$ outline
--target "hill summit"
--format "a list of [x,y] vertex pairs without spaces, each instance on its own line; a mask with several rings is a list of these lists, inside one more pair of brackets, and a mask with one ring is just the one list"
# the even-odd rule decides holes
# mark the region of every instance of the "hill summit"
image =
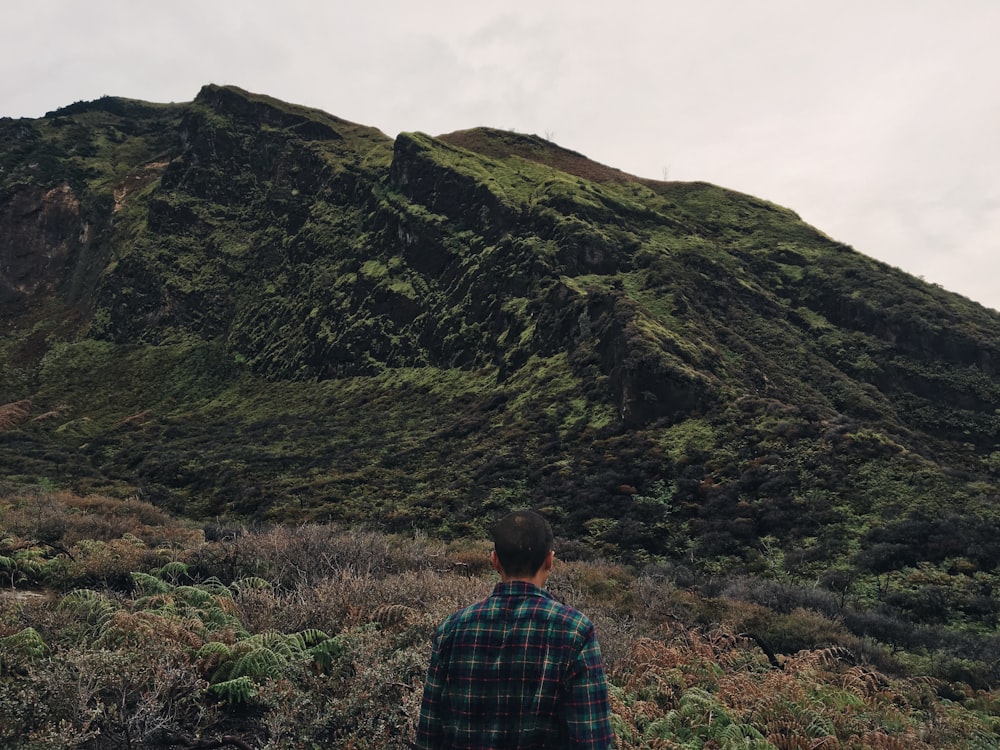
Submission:
[[710,184],[644,181],[535,136],[483,128],[434,137],[416,132],[397,136],[230,86],[208,85],[190,103],[166,105],[109,97],[67,106],[36,120],[0,119],[0,462],[8,486],[40,482],[145,499],[188,517],[366,522],[394,532],[419,526],[443,535],[473,534],[511,505],[533,504],[583,550],[711,570],[774,571],[814,578],[839,570],[877,574],[924,564],[948,576],[992,575],[1000,555],[1000,314],[867,257],[804,223],[792,210]]

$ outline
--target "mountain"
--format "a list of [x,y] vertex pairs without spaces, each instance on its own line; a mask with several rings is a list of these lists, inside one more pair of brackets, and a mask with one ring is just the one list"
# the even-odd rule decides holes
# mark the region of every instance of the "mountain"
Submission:
[[406,132],[393,139],[375,129],[229,86],[208,85],[190,103],[162,105],[111,97],[70,105],[35,120],[0,119],[0,459],[6,488],[41,483],[143,499],[190,518],[367,523],[389,531],[423,528],[448,537],[473,534],[512,504],[543,508],[575,551],[680,565],[701,573],[743,571],[821,580],[834,587],[894,574],[914,583],[897,605],[932,619],[928,590],[943,583],[965,592],[951,607],[986,625],[1000,616],[993,594],[1000,552],[1000,314],[861,254],[811,227],[786,208],[710,184],[653,181],[630,176],[536,136],[483,128],[436,136]]

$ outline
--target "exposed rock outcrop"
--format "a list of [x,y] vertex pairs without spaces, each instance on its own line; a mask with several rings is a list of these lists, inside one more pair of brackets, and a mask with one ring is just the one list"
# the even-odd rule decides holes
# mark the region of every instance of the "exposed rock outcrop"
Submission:
[[71,256],[89,241],[89,227],[81,218],[80,201],[68,185],[63,184],[51,188],[35,185],[20,185],[0,197],[0,305],[9,308],[21,307],[40,297],[51,295],[64,279]]

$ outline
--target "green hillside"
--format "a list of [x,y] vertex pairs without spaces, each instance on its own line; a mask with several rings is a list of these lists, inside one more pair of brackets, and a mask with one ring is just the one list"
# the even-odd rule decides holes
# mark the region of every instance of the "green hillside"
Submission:
[[[138,499],[197,522],[333,522],[393,533],[424,531],[441,540],[474,537],[510,506],[530,505],[545,511],[575,558],[608,558],[691,585],[712,586],[744,575],[820,592],[873,615],[850,626],[853,632],[919,651],[927,627],[955,656],[984,665],[1000,618],[1000,314],[885,265],[830,238],[788,209],[713,185],[638,179],[534,136],[482,128],[438,136],[407,132],[393,139],[374,129],[228,86],[206,86],[190,104],[160,105],[115,98],[73,104],[36,120],[0,119],[0,464],[4,492],[39,487]],[[1000,682],[995,660],[977,679]]]

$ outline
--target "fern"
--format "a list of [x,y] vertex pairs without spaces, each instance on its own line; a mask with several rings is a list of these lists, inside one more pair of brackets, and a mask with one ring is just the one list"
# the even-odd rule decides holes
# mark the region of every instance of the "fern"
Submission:
[[152,575],[140,572],[133,572],[130,574],[134,584],[141,594],[145,596],[150,596],[168,593],[171,589],[170,584],[163,580]]
[[643,733],[643,741],[662,739],[674,739],[680,741],[686,741],[692,739],[693,733],[689,727],[685,726],[681,716],[676,710],[670,710],[662,717],[650,723]]
[[[806,702],[797,705],[793,711],[794,715],[804,724],[810,737],[817,738],[832,736],[837,734],[836,726],[830,716],[825,705],[811,699]],[[846,696],[843,704],[835,704],[833,716],[844,716],[864,708],[864,704],[855,704]]]
[[25,542],[13,537],[5,537],[0,542],[0,549],[4,549],[9,554],[0,554],[0,570],[9,581],[12,588],[15,584],[25,580],[36,579],[43,572],[45,562],[41,552],[32,542]]
[[313,645],[309,650],[309,654],[317,671],[323,674],[330,673],[336,660],[343,655],[346,649],[338,639],[334,638],[330,638]]
[[48,648],[38,632],[34,628],[29,626],[14,634],[0,639],[0,674],[6,671],[8,667],[15,663],[19,664],[28,661],[35,661],[41,659],[46,653]]
[[758,731],[754,727],[744,724],[731,724],[726,727],[713,738],[718,744],[721,750],[774,750],[774,746]]
[[231,604],[225,604],[226,599],[216,600],[210,608],[198,610],[198,615],[201,620],[209,630],[219,630],[230,629],[243,633],[244,629],[242,624],[236,616],[228,611]]
[[411,607],[400,604],[388,604],[377,607],[372,613],[371,620],[380,624],[388,626],[406,623],[417,615],[417,611]]
[[678,710],[681,715],[686,719],[707,724],[715,724],[722,720],[728,725],[731,721],[725,707],[716,696],[703,689],[696,687],[692,687],[685,692],[681,698]]
[[189,576],[189,565],[180,561],[172,561],[159,568],[152,570],[152,574],[171,583],[176,585],[179,579],[183,576]]
[[232,591],[216,577],[212,576],[204,580],[199,584],[199,588],[201,588],[217,597],[231,599],[232,597]]
[[110,616],[98,633],[95,644],[104,648],[135,648],[140,649],[169,647],[170,644],[178,644],[187,649],[197,649],[203,645],[204,639],[201,634],[201,625],[199,621],[178,617],[172,613],[156,612],[148,610],[133,612],[121,610]]
[[121,607],[106,595],[91,589],[77,589],[66,594],[59,603],[58,609],[71,612],[81,617],[89,624],[99,628],[115,613],[121,610]]
[[174,594],[182,600],[186,604],[196,608],[216,606],[216,595],[198,586],[179,586],[174,589]]
[[183,603],[178,608],[178,603],[172,592],[158,593],[147,596],[137,600],[132,603],[132,610],[137,611],[145,610],[157,612],[165,616],[179,617],[183,608]]
[[255,682],[260,682],[267,678],[278,678],[288,662],[275,652],[265,648],[258,647],[247,651],[237,658],[222,664],[212,677],[212,683],[223,681],[232,680],[238,677],[244,677]]
[[196,658],[201,659],[212,656],[219,656],[228,657],[232,655],[232,650],[229,645],[218,641],[211,641],[202,645],[195,654]]
[[281,676],[285,669],[297,663],[310,663],[317,672],[325,673],[330,671],[334,663],[345,651],[343,644],[338,640],[317,629],[307,629],[297,633],[285,634],[274,631],[266,631],[243,639],[230,648],[223,645],[206,644],[197,654],[198,659],[206,662],[218,664],[210,679],[212,683],[224,682],[240,677],[246,677],[258,683]]
[[746,724],[734,724],[727,725],[716,737],[726,746],[735,743],[742,745],[745,740],[764,740],[764,736],[753,726]]
[[215,631],[229,629],[239,632],[245,631],[235,614],[236,606],[230,592],[217,581],[210,583],[207,588],[200,584],[175,586],[159,578],[141,573],[133,573],[133,578],[148,595],[134,603],[134,608],[153,610],[166,617],[199,621],[201,631],[205,634]]
[[38,576],[42,571],[44,567],[43,561],[40,558],[40,552],[36,549],[24,549],[15,553],[14,558],[16,567],[23,573],[33,576]]
[[317,629],[313,628],[300,631],[299,635],[307,647],[311,647],[321,643],[322,642],[330,640],[330,636]]
[[231,660],[233,652],[232,648],[228,644],[218,641],[210,641],[202,644],[200,648],[195,652],[195,660],[201,673],[206,675],[217,673],[222,664]]
[[259,644],[261,648],[280,656],[286,663],[290,662],[303,655],[306,650],[305,639],[298,633],[285,635],[274,631],[266,631],[250,639]]
[[248,703],[256,697],[258,693],[257,687],[252,679],[246,676],[240,676],[233,679],[215,683],[209,687],[209,691],[225,702],[236,705]]
[[1000,728],[998,728],[998,733],[988,732],[980,729],[974,729],[971,734],[967,739],[968,743],[968,750],[995,750],[1000,744],[998,741],[998,735]]

